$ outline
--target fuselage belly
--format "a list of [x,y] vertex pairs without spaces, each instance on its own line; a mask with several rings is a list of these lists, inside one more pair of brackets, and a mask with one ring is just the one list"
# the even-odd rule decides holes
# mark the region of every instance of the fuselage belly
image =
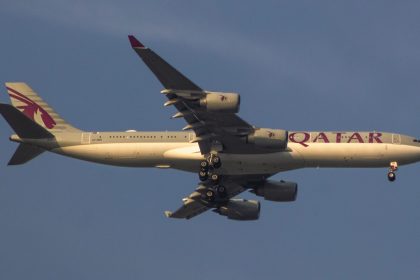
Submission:
[[[285,151],[260,154],[231,154],[221,153],[220,156],[223,162],[223,167],[219,169],[219,174],[239,175],[246,174],[272,174],[284,171],[308,167],[388,167],[391,162],[396,161],[401,165],[415,162],[420,160],[420,146],[400,143],[298,143],[289,142],[288,147]],[[117,166],[134,167],[147,167],[170,168],[192,172],[198,172],[199,162],[205,158],[200,152],[198,144],[186,141],[178,142],[163,142],[103,143],[87,143],[76,145],[61,146],[50,150],[53,152],[88,161]]]

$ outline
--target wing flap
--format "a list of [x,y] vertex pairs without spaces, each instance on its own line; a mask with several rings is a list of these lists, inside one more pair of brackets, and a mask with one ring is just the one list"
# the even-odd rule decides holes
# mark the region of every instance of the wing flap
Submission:
[[174,212],[169,211],[165,211],[165,215],[169,218],[188,219],[192,218],[210,209],[210,208],[204,205],[199,201],[190,199],[188,202],[184,202],[184,204],[178,209]]

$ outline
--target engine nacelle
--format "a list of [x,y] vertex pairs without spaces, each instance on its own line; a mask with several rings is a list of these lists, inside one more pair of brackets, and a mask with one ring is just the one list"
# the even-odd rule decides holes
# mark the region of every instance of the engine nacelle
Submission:
[[265,200],[275,201],[280,202],[284,202],[295,201],[297,196],[298,187],[297,183],[291,182],[281,181],[279,182],[268,180],[263,185],[258,187],[253,191],[256,195],[264,197]]
[[230,219],[237,220],[256,220],[259,218],[260,210],[260,205],[259,201],[254,200],[236,199],[230,199],[226,205],[220,207],[214,211]]
[[288,140],[288,131],[284,130],[264,128],[257,128],[252,134],[248,135],[248,142],[260,147],[265,148],[279,150],[283,150],[287,148]]
[[235,93],[220,93],[213,92],[205,94],[207,95],[204,98],[200,99],[200,107],[204,108],[208,111],[214,112],[229,113],[235,113],[239,112],[240,104],[240,95]]

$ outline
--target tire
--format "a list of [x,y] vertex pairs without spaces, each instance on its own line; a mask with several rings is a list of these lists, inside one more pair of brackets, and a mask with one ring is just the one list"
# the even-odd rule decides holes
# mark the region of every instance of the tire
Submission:
[[207,180],[208,178],[208,173],[204,171],[200,171],[199,173],[199,177],[200,181],[204,181],[203,182]]
[[214,168],[220,168],[221,166],[221,162],[220,157],[216,156],[213,158],[213,164]]
[[212,202],[214,201],[216,197],[216,193],[211,189],[209,189],[205,191],[204,196],[205,200],[210,201],[208,202]]
[[395,173],[391,171],[392,172],[388,172],[387,176],[389,181],[391,182],[395,181],[396,177],[396,174]]
[[216,188],[216,190],[218,194],[221,198],[226,197],[227,193],[226,187],[222,185],[218,185]]
[[208,162],[204,160],[205,161],[201,161],[200,164],[200,169],[203,170],[208,170],[209,167],[209,163]]
[[213,182],[218,182],[219,180],[219,175],[217,174],[212,174],[210,177]]
[[214,164],[216,164],[220,162],[220,157],[216,156],[214,156],[213,161]]

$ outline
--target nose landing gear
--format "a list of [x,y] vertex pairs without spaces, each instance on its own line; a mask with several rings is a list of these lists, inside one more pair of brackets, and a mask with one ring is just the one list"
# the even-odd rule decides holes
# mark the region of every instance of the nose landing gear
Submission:
[[396,177],[395,171],[397,171],[398,167],[398,166],[397,162],[391,162],[390,164],[389,171],[387,175],[388,180],[391,182],[395,181]]

